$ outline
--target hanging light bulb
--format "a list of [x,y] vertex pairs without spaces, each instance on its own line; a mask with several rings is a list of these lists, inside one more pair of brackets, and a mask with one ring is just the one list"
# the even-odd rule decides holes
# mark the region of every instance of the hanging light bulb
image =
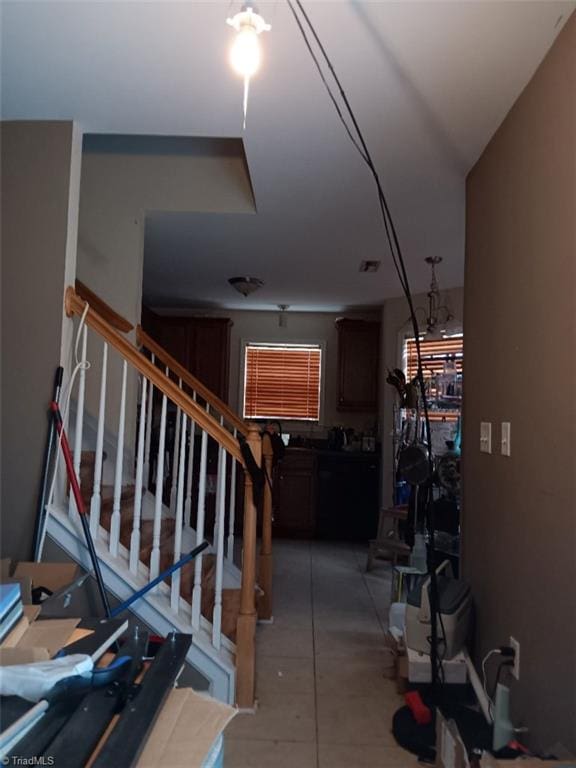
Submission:
[[239,30],[230,53],[230,62],[234,70],[240,75],[244,77],[251,77],[258,71],[261,60],[261,52],[257,34],[254,28],[250,26],[245,26]]
[[252,7],[245,6],[242,10],[233,17],[227,19],[227,23],[236,30],[237,35],[230,52],[230,62],[233,69],[244,78],[244,100],[243,105],[244,117],[243,128],[245,129],[250,78],[258,71],[261,61],[261,50],[258,36],[264,31],[269,31],[272,27],[265,22],[262,16],[255,12]]

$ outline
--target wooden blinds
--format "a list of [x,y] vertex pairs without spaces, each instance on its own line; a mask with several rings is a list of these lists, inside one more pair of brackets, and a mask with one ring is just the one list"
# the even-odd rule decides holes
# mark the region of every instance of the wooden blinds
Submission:
[[[427,379],[443,373],[445,369],[445,363],[453,358],[456,366],[456,372],[462,374],[463,358],[463,336],[436,340],[422,340],[420,344],[424,377]],[[406,357],[406,370],[407,380],[410,381],[416,376],[418,367],[417,363],[416,344],[413,338],[406,341],[405,353]]]
[[245,381],[244,418],[294,419],[319,421],[321,361],[321,349],[317,346],[283,345],[255,345],[247,344],[245,355]]

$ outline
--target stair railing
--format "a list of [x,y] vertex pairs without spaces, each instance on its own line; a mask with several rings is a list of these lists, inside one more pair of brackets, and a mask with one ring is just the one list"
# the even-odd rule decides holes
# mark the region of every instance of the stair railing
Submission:
[[273,450],[271,438],[269,432],[264,432],[262,439],[262,465],[265,472],[265,480],[262,509],[262,532],[259,562],[258,584],[263,591],[258,600],[258,616],[261,621],[271,621],[273,616],[272,598],[273,592],[272,580],[273,576],[272,545],[273,499],[272,493],[273,473]]
[[[189,567],[154,589],[154,593],[164,597],[167,608],[189,623],[193,633],[209,633],[209,641],[217,651],[223,645],[236,654],[236,700],[243,709],[254,706],[256,599],[256,514],[251,483],[235,433],[224,427],[225,413],[217,419],[171,378],[169,369],[163,371],[106,321],[71,287],[66,290],[66,315],[84,317],[85,325],[81,331],[82,355],[92,358],[89,371],[84,365],[79,372],[74,430],[74,460],[80,474],[83,492],[89,496],[90,525],[100,555],[112,559],[114,566],[134,579],[150,581],[206,537],[213,542],[214,595],[208,600],[203,581],[203,552]],[[244,472],[243,547],[240,602],[235,647],[222,633],[224,559],[233,555],[236,494],[236,466]],[[163,500],[168,411],[177,413],[178,462],[176,466],[174,512],[172,515]],[[89,412],[96,413],[94,473],[92,478],[82,478],[81,460],[89,439],[84,416]],[[115,445],[112,497],[105,509],[104,465],[106,440],[112,434]],[[241,425],[258,467],[262,461],[262,442],[257,425]],[[155,493],[149,493],[145,470],[146,463],[155,469]],[[129,432],[130,414],[138,409],[138,415]],[[160,409],[150,408],[153,396],[160,400]],[[204,605],[209,604],[209,617],[203,616]],[[69,516],[74,524],[75,509],[70,507]],[[129,449],[132,443],[135,455],[129,461]],[[126,482],[133,484],[133,493],[127,491]],[[139,393],[139,410],[136,406],[136,389]],[[101,343],[101,354],[95,351]]]
[[248,433],[248,426],[229,406],[183,366],[139,326],[137,326],[136,333],[137,344],[154,356],[155,360],[160,361],[177,378],[179,387],[188,389],[195,396],[195,400],[199,398],[205,402],[207,412],[223,422],[226,427],[231,431],[235,430],[246,437]]

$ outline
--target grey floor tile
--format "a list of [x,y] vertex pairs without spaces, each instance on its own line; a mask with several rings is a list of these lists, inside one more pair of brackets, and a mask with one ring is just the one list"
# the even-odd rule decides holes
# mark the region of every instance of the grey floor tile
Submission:
[[380,746],[319,744],[319,768],[416,768],[419,764],[415,756],[398,747],[384,747]]
[[332,694],[336,696],[355,696],[368,694],[382,697],[384,703],[389,702],[402,704],[401,697],[396,695],[396,681],[384,678],[384,652],[376,652],[348,658],[343,664],[343,659],[320,656],[316,657],[316,689],[319,694]]
[[391,731],[393,714],[399,707],[397,700],[386,701],[380,696],[337,696],[333,694],[317,694],[317,710],[318,744],[326,744],[395,746],[395,741]]
[[225,738],[238,738],[242,739],[308,742],[314,743],[316,738],[315,699],[313,694],[301,693],[258,693],[258,707],[255,714],[238,714],[225,729]]
[[256,672],[257,676],[256,687],[259,696],[264,696],[269,693],[304,693],[313,694],[315,689],[314,682],[314,663],[313,658],[262,656],[257,659]]
[[258,741],[254,740],[225,738],[224,747],[224,765],[228,768],[317,768],[317,748],[315,743],[302,743],[282,741],[262,740]]
[[315,655],[336,658],[351,658],[361,655],[375,653],[383,648],[384,635],[380,627],[373,625],[367,627],[339,629],[333,629],[315,628],[314,637]]
[[281,656],[309,658],[313,658],[313,636],[311,626],[303,627],[284,627],[279,621],[272,624],[259,626],[256,638],[257,656]]

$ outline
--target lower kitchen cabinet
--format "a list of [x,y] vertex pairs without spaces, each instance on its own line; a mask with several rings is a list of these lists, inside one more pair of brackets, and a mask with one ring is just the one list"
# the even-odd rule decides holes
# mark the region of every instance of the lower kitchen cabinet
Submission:
[[287,449],[284,459],[275,469],[274,484],[274,517],[273,534],[280,537],[332,539],[366,541],[376,536],[379,506],[380,454],[302,449]]
[[274,512],[273,535],[284,537],[305,538],[313,538],[315,531],[315,517],[317,502],[317,458],[315,450],[289,449],[275,470],[274,491]]

